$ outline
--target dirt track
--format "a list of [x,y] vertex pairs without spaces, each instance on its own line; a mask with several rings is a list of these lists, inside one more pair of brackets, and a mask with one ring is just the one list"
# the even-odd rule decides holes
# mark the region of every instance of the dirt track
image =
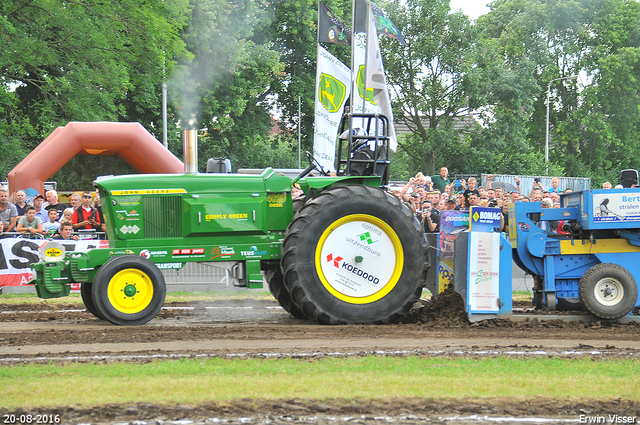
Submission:
[[[536,315],[524,320],[513,321],[501,319],[471,324],[455,305],[448,307],[429,305],[416,310],[402,323],[384,326],[366,325],[320,326],[308,321],[293,319],[273,301],[216,301],[211,303],[169,304],[151,323],[136,327],[118,327],[97,319],[85,311],[82,305],[38,303],[22,307],[0,304],[0,363],[6,365],[17,362],[80,361],[156,361],[177,356],[290,356],[295,357],[361,355],[374,353],[380,355],[463,356],[579,356],[640,358],[640,322],[624,323],[547,320],[545,315]],[[411,412],[429,414],[479,413],[494,415],[534,416],[554,414],[577,418],[582,409],[594,409],[589,405],[543,400],[522,403],[466,401],[427,403],[423,400],[403,400],[392,407],[385,402],[363,401],[354,407],[353,402],[333,401],[327,404],[311,400],[292,400],[276,403],[269,401],[240,401],[231,405],[198,406],[203,411],[189,415],[203,418],[225,414],[232,415],[251,410],[257,415],[268,415],[286,411],[285,405],[301,413],[317,414],[394,413]],[[102,406],[98,409],[83,411],[61,408],[70,423],[104,423],[124,419],[124,410]],[[131,420],[146,417],[180,417],[181,407],[132,406]],[[600,410],[640,416],[640,406],[634,403],[613,400]]]

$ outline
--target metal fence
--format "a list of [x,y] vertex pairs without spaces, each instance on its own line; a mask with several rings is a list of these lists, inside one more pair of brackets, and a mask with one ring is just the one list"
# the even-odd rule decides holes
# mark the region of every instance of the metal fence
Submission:
[[[508,175],[494,174],[492,181],[497,182],[497,181],[509,183],[516,187],[515,178],[520,177],[520,182],[521,192],[526,195],[530,193],[533,187],[534,180],[540,177],[544,190],[548,189],[552,187],[551,182],[554,176],[544,176],[546,177],[536,176]],[[559,190],[571,189],[575,191],[582,190],[587,190],[591,188],[591,179],[582,177],[558,177],[559,183]],[[487,182],[487,174],[482,174],[479,181],[482,186],[485,187]]]
[[[535,179],[540,178],[543,185],[544,189],[552,188],[551,183],[553,176],[547,176],[543,177],[535,176],[509,175],[494,174],[492,181],[509,183],[516,187],[515,178],[519,176],[521,184],[521,192],[526,195],[530,194]],[[559,189],[564,190],[568,188],[575,191],[580,190],[586,190],[591,189],[591,179],[582,177],[558,177],[559,181]],[[487,179],[487,174],[449,174],[449,178],[452,182],[459,179],[465,179],[467,182],[470,177],[475,177],[478,181],[479,185],[486,187]],[[406,181],[393,181],[389,184],[394,188],[402,188],[406,183]]]
[[182,269],[168,269],[162,270],[166,284],[205,285],[216,285],[227,286],[234,285],[234,279],[230,269],[235,263],[192,262],[187,262]]
[[[80,240],[107,240],[107,234],[104,232],[98,232],[94,230],[89,231],[89,230],[84,231],[80,230],[75,232],[71,235],[77,235]],[[53,239],[49,236],[39,234],[32,235],[27,232],[23,234],[14,231],[12,232],[3,232],[0,237],[5,238],[15,238],[48,240],[49,239]]]

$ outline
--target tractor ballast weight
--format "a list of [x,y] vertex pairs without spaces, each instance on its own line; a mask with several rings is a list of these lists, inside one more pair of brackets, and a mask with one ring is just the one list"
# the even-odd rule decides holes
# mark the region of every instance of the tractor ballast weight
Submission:
[[[617,319],[640,307],[638,284],[640,277],[640,189],[631,189],[587,190],[561,194],[561,208],[542,208],[542,202],[523,202],[509,205],[509,234],[514,253],[513,258],[518,266],[534,277],[534,299],[538,308],[546,306],[549,310],[572,309],[582,306],[594,315],[603,319]],[[564,235],[557,233],[557,225],[563,222]]]
[[[42,299],[69,295],[69,284],[81,282],[81,294],[87,310],[98,317],[119,325],[142,325],[156,316],[163,304],[166,290],[162,269],[180,269],[188,262],[231,262],[233,276],[248,288],[262,287],[263,272],[271,291],[282,307],[296,317],[312,319],[319,323],[386,323],[407,312],[420,295],[428,269],[426,240],[415,217],[404,204],[381,188],[381,177],[377,175],[351,175],[343,170],[336,175],[307,176],[314,169],[321,169],[310,155],[310,166],[293,180],[268,168],[258,175],[213,173],[170,175],[134,175],[98,178],[95,182],[101,196],[109,243],[109,248],[94,248],[82,253],[66,252],[60,244],[53,243],[42,248],[41,261],[32,265],[37,293]],[[305,197],[292,200],[292,185],[295,180],[303,189]],[[381,131],[375,140],[388,152],[388,137]],[[386,121],[386,117],[361,114],[361,118]]]

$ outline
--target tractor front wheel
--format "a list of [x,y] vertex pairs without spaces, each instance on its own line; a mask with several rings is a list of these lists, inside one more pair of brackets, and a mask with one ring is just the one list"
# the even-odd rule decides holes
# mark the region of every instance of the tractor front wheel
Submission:
[[122,255],[111,259],[99,269],[92,284],[92,298],[98,312],[108,321],[117,325],[138,325],[143,324],[154,318],[160,310],[164,302],[166,291],[164,277],[155,264],[145,258],[134,255]]
[[378,188],[360,185],[349,185],[327,190],[307,202],[288,227],[283,244],[282,267],[285,285],[294,302],[306,316],[322,324],[365,323],[388,323],[407,312],[420,295],[426,279],[427,266],[426,239],[412,212],[395,197]]

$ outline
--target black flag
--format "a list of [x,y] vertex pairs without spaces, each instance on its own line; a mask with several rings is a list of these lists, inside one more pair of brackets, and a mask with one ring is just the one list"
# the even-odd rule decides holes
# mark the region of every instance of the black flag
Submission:
[[355,33],[366,32],[367,24],[367,3],[371,4],[372,13],[375,20],[378,34],[384,34],[390,37],[397,39],[402,45],[406,44],[402,35],[393,22],[389,19],[384,11],[383,11],[372,2],[368,2],[367,0],[356,0],[355,13]]
[[351,29],[341,21],[324,5],[322,1],[319,1],[319,6],[318,13],[319,17],[318,22],[319,23],[318,30],[318,42],[334,43],[338,43],[347,45],[351,45]]

